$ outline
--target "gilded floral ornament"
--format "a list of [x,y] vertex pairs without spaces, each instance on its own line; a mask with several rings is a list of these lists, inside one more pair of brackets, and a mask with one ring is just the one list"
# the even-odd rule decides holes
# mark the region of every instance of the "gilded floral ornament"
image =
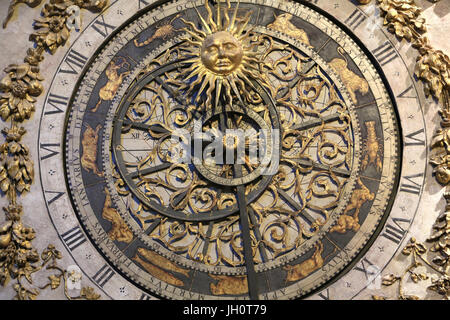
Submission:
[[425,83],[425,93],[427,97],[431,95],[435,97],[441,97],[444,93],[445,95],[444,99],[448,100],[448,93],[450,89],[450,58],[440,50],[433,49],[426,37],[421,37],[412,45],[418,49],[420,54],[417,60],[415,72],[415,75]]
[[34,20],[34,27],[37,31],[30,36],[31,41],[35,42],[37,48],[43,48],[48,50],[51,54],[55,53],[58,48],[66,43],[70,35],[70,31],[66,22],[73,12],[69,8],[73,6],[76,6],[82,9],[87,9],[94,12],[101,11],[107,4],[109,0],[50,0],[50,2],[45,5],[41,12],[42,18]]
[[66,25],[67,14],[65,10],[65,6],[59,5],[55,5],[50,8],[50,5],[46,5],[43,11],[44,18],[35,20],[34,27],[37,31],[30,36],[30,40],[36,43],[36,45],[48,49],[53,55],[60,46],[65,44],[70,35],[70,32]]
[[415,74],[425,85],[425,92],[427,96],[431,95],[438,100],[448,100],[448,94],[444,94],[450,90],[450,58],[441,51],[433,49],[424,33],[427,31],[425,25],[425,19],[420,16],[422,12],[421,8],[416,5],[414,0],[377,0],[379,7],[384,18],[384,25],[386,25],[389,31],[393,33],[401,39],[405,39],[413,44],[413,47],[419,51],[419,55],[417,59]]
[[19,65],[11,65],[4,69],[7,75],[0,81],[0,90],[3,92],[0,97],[0,115],[5,122],[11,115],[15,121],[22,121],[29,118],[35,109],[34,104],[36,100],[32,97],[38,97],[43,91],[43,87],[40,83],[43,79],[39,73],[39,68],[26,63]]
[[444,109],[440,110],[440,114],[443,119],[441,123],[442,128],[437,130],[432,140],[431,144],[432,154],[430,158],[430,162],[434,167],[433,172],[438,182],[443,185],[447,185],[450,181],[450,169],[449,171],[450,163],[450,130],[449,132],[450,124],[450,114]]
[[29,191],[34,178],[34,174],[33,161],[30,159],[28,147],[19,142],[22,136],[26,131],[23,127],[12,126],[14,127],[2,129],[2,131],[6,136],[6,142],[0,145],[0,152],[1,154],[0,159],[5,160],[0,165],[0,184],[1,190],[8,194],[14,191],[10,189],[15,187],[16,191],[22,193]]
[[[64,282],[64,291],[67,299],[97,299],[101,297],[91,287],[82,288],[79,297],[71,297],[68,293],[67,285],[68,281],[68,272],[57,265],[57,260],[61,259],[62,255],[53,245],[49,245],[40,256],[33,247],[32,241],[36,236],[35,230],[24,226],[22,222],[23,209],[21,205],[17,203],[17,197],[29,190],[34,178],[34,166],[30,156],[28,147],[20,141],[27,130],[17,124],[31,117],[35,109],[35,98],[41,95],[44,89],[41,83],[43,79],[39,72],[39,64],[44,58],[44,51],[55,53],[57,49],[65,44],[71,34],[66,22],[73,13],[68,7],[75,6],[95,12],[103,11],[109,0],[49,0],[42,10],[40,18],[35,20],[34,27],[36,31],[30,37],[30,41],[34,42],[34,46],[28,49],[23,64],[12,64],[4,69],[6,74],[0,82],[0,116],[4,121],[11,120],[11,126],[1,130],[5,138],[5,142],[0,145],[0,188],[8,197],[9,205],[3,208],[6,220],[0,227],[0,285],[5,286],[12,277],[16,282],[13,287],[16,292],[14,299],[25,300],[35,300],[42,289],[49,287],[54,291]],[[47,284],[40,288],[27,288],[22,282],[23,277],[32,285],[31,275],[45,267],[49,270],[57,270],[56,274],[49,275]],[[40,4],[43,0],[13,0],[10,5],[8,15],[4,23],[4,28],[12,15],[17,4],[24,3],[32,7]],[[38,264],[41,259],[42,263]]]
[[35,231],[31,228],[24,227],[21,221],[20,217],[23,211],[21,206],[17,205],[16,206],[10,205],[9,207],[3,209],[8,213],[10,213],[9,218],[13,218],[3,223],[0,227],[0,284],[4,286],[7,284],[11,277],[16,278],[20,284],[20,278],[24,277],[31,283],[31,274],[39,268],[32,265],[39,260],[39,256],[36,250],[32,246],[31,242],[35,237]]
[[420,17],[421,9],[415,5],[414,0],[377,0],[380,8],[384,15],[384,25],[387,26],[388,30],[396,34],[400,38],[404,38],[409,41],[416,37],[421,33],[426,32],[425,19]]
[[431,290],[432,290],[443,296],[446,300],[448,300],[450,296],[450,278],[448,275],[444,275],[439,278],[432,281],[432,285],[427,288]]

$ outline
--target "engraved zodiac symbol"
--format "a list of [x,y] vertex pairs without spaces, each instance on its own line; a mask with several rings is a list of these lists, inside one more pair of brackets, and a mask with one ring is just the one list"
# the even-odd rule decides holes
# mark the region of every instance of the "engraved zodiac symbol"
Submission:
[[378,139],[376,135],[375,126],[375,121],[366,121],[365,124],[368,133],[367,140],[364,147],[364,152],[365,154],[361,166],[363,170],[366,169],[369,164],[371,164],[375,166],[378,173],[382,169],[381,152],[381,146]]
[[217,284],[211,283],[210,285],[211,293],[214,295],[237,295],[249,293],[248,292],[247,276],[235,276],[215,275],[209,274],[213,279],[218,280]]
[[345,59],[334,58],[329,64],[340,77],[347,89],[349,93],[354,104],[358,103],[355,92],[358,91],[362,94],[367,94],[369,90],[368,82],[364,79],[360,77],[348,69],[348,63],[347,59],[344,55],[344,52],[342,48],[338,48],[338,53]]
[[175,272],[182,274],[187,277],[189,277],[189,271],[185,269],[180,267],[166,258],[149,250],[142,248],[138,248],[137,253],[133,259],[134,260],[144,267],[145,270],[155,277],[159,279],[167,282],[175,286],[183,286],[184,282],[167,271]]
[[112,207],[112,203],[108,189],[107,190],[106,186],[104,190],[106,195],[105,201],[102,213],[102,217],[106,220],[111,222],[112,224],[111,230],[108,233],[108,235],[112,241],[116,240],[122,242],[129,243],[133,238],[133,234],[128,227],[120,215],[114,207]]
[[161,39],[166,40],[166,38],[170,36],[178,30],[173,27],[172,22],[177,19],[180,15],[181,14],[178,14],[167,23],[162,25],[158,27],[154,34],[151,36],[146,40],[140,43],[139,43],[137,39],[133,40],[136,47],[142,47],[149,44],[150,43],[154,40],[158,38],[163,38]]
[[[343,214],[339,218],[337,224],[329,231],[332,232],[344,233],[352,229],[355,231],[358,231],[360,227],[359,220],[359,216],[360,210],[362,206],[365,202],[373,200],[375,198],[375,194],[370,191],[362,182],[359,177],[357,181],[360,188],[355,190],[352,195],[350,201],[345,210]],[[352,216],[346,214],[355,208],[355,210]]]
[[100,128],[101,130],[101,125],[98,125],[95,130],[86,123],[86,129],[83,134],[82,141],[82,149],[81,164],[84,169],[89,172],[90,171],[99,176],[103,176],[103,173],[99,171],[96,164],[97,156],[97,144],[99,135],[98,135]]
[[110,63],[106,71],[106,75],[108,79],[108,81],[105,86],[100,89],[99,94],[100,98],[98,102],[95,107],[90,111],[96,112],[102,101],[111,101],[114,97],[119,87],[123,81],[124,77],[126,77],[131,71],[126,71],[119,75],[118,70],[124,67],[129,70],[130,64],[122,57],[123,61],[119,64],[117,57],[110,62]]
[[290,21],[293,15],[288,13],[284,13],[278,16],[275,16],[275,21],[274,21],[266,27],[285,33],[287,35],[297,39],[309,46],[310,46],[309,38],[304,30],[298,28],[292,23]]
[[312,257],[301,263],[296,265],[288,265],[282,268],[287,271],[288,271],[286,279],[287,282],[291,282],[296,281],[302,279],[306,277],[310,274],[323,266],[324,260],[321,255],[323,251],[323,245],[321,241],[315,244],[316,250],[312,256]]

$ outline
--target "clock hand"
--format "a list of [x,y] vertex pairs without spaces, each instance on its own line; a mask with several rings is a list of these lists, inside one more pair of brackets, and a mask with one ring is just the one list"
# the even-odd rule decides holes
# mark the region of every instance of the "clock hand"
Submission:
[[137,178],[138,176],[145,175],[157,172],[165,169],[169,167],[174,164],[169,162],[165,162],[165,163],[160,164],[152,167],[141,170],[137,170],[133,172],[128,173],[128,177],[131,178]]
[[288,129],[293,130],[306,130],[316,126],[318,126],[324,123],[327,123],[335,121],[340,119],[342,115],[341,113],[337,113],[329,115],[328,115],[322,118],[306,121],[293,126]]
[[[254,266],[253,256],[251,242],[250,229],[249,222],[249,218],[247,210],[247,203],[245,193],[245,186],[240,184],[237,188],[237,194],[240,216],[241,233],[243,241],[244,256],[247,273],[247,281],[249,293],[250,300],[258,300],[257,275]],[[234,168],[236,177],[242,177],[242,165],[235,165]]]
[[248,209],[248,215],[250,219],[251,224],[254,226],[253,229],[254,234],[256,239],[258,243],[259,250],[262,257],[263,262],[269,261],[267,254],[266,247],[265,247],[263,242],[262,241],[262,237],[259,229],[257,226],[258,224],[253,208],[249,206]]
[[326,165],[311,161],[312,160],[307,160],[295,158],[283,158],[286,160],[293,161],[303,166],[307,166],[317,170],[323,170],[328,171],[330,170],[337,175],[345,177],[350,177],[351,173],[350,171],[343,169],[331,167]]
[[124,119],[126,120],[117,119],[116,122],[120,123],[121,121],[125,125],[131,125],[133,128],[145,131],[150,131],[163,134],[170,133],[167,129],[160,125],[149,125],[129,120]]
[[311,224],[315,223],[317,219],[313,217],[305,210],[299,205],[298,201],[295,200],[288,194],[283,190],[278,188],[277,190],[279,195],[293,208],[297,211],[299,211]]

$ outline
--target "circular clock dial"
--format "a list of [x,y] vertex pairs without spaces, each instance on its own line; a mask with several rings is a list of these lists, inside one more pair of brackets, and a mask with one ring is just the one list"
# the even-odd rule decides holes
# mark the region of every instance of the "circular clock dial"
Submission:
[[[186,290],[203,298],[262,298],[281,290],[288,299],[305,296],[342,274],[382,228],[399,174],[398,125],[393,106],[382,79],[371,59],[346,32],[318,12],[299,4],[293,4],[296,14],[288,13],[260,2],[200,4],[180,1],[163,5],[166,16],[158,18],[149,11],[137,17],[107,41],[79,82],[66,127],[66,169],[74,206],[93,243],[122,275],[151,294],[180,300]],[[94,236],[100,228],[112,242],[105,246],[103,238]],[[326,32],[316,27],[312,21],[321,21],[329,26]]]

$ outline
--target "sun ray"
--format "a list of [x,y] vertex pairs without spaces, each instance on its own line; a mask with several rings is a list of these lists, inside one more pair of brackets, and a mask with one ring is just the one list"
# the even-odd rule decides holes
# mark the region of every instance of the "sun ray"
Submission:
[[[246,13],[246,15],[243,20],[244,22],[241,27],[240,27],[238,31],[237,30],[235,34],[239,39],[239,37],[245,29],[247,26],[250,20],[251,13],[250,11]],[[249,30],[250,31],[246,33],[248,34],[253,30]]]
[[[196,11],[199,18],[206,30],[208,31],[207,34],[211,34],[212,32],[211,28],[209,27],[207,23],[203,18],[195,4],[195,2],[193,2],[195,11]],[[208,0],[204,0],[206,1]]]
[[237,14],[239,8],[240,0],[238,0],[238,1],[235,8],[231,22],[228,28],[227,29],[228,31],[233,32],[234,30]]
[[[186,24],[187,25],[192,28],[192,32],[193,32],[198,35],[203,39],[206,37],[206,33],[205,33],[197,28],[193,22],[185,20],[186,19],[180,18],[182,22]],[[184,30],[186,31],[190,31],[189,29],[185,28]]]
[[228,27],[230,23],[230,20],[228,11],[231,7],[231,5],[230,0],[226,0],[227,4],[227,8],[225,8],[225,11],[224,9],[226,23],[223,27],[223,30],[226,30]]
[[223,79],[221,78],[217,78],[216,83],[216,89],[215,104],[215,108],[218,108],[219,101],[222,87]]
[[210,8],[208,0],[205,0],[205,7],[207,11],[208,15],[207,21],[211,27],[212,32],[217,32],[218,30],[216,23],[214,22],[213,15],[211,8]]
[[218,0],[217,8],[217,12],[216,16],[217,14],[216,20],[217,18],[217,26],[218,30],[221,30],[222,26],[221,11],[221,0]]

